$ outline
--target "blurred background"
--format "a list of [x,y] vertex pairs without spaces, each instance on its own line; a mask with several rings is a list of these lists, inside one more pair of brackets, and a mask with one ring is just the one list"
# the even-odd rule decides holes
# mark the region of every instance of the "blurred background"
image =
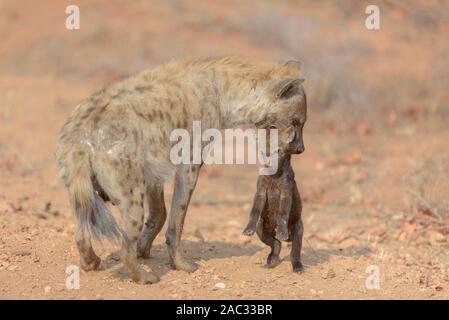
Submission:
[[[260,265],[266,252],[256,238],[247,239],[240,236],[250,210],[257,176],[256,166],[208,166],[203,170],[188,213],[185,234],[187,255],[205,261],[202,270],[213,270],[190,280],[198,290],[174,284],[145,288],[146,297],[179,298],[236,298],[363,297],[373,295],[354,274],[354,269],[362,274],[368,264],[388,265],[388,274],[383,274],[385,287],[376,294],[386,298],[448,297],[449,272],[447,256],[449,228],[449,128],[448,84],[449,76],[449,2],[444,0],[382,1],[269,1],[218,1],[66,0],[16,1],[0,0],[0,229],[0,297],[40,297],[47,294],[69,299],[73,293],[53,289],[62,285],[57,272],[63,273],[66,263],[78,259],[73,243],[73,225],[66,196],[58,181],[53,152],[58,131],[76,104],[105,85],[178,57],[204,58],[232,54],[250,59],[280,62],[295,59],[302,60],[309,107],[309,118],[305,130],[306,153],[294,158],[294,167],[304,201],[305,243],[304,261],[309,268],[304,284],[286,293],[283,286],[293,283],[287,262],[267,276]],[[88,274],[86,291],[81,291],[87,298],[132,296],[133,283],[120,283],[115,276],[99,285],[95,275]],[[186,277],[165,267],[166,254],[161,235],[155,250],[155,259],[149,265],[172,281]],[[368,30],[365,26],[367,4],[377,4],[380,9],[380,30]],[[80,30],[67,30],[65,8],[73,4],[80,6]],[[217,277],[232,284],[228,291],[209,290],[208,281]],[[274,283],[269,292],[260,287],[260,282],[267,277]],[[118,284],[130,290],[109,292]],[[14,254],[20,248],[26,255]],[[166,192],[168,206],[171,189]]]

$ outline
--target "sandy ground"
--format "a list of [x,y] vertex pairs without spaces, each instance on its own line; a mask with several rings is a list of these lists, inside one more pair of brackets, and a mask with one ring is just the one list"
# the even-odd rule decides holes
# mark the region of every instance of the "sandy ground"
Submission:
[[[151,259],[140,261],[162,277],[159,283],[145,286],[132,283],[120,263],[116,247],[95,248],[102,258],[102,270],[80,274],[80,289],[66,289],[67,267],[78,264],[78,254],[74,241],[74,226],[66,195],[58,180],[53,154],[57,132],[76,103],[104,85],[138,70],[180,55],[211,55],[231,53],[259,59],[280,59],[289,56],[290,49],[265,37],[260,39],[261,29],[272,30],[269,24],[260,27],[267,9],[258,1],[251,24],[241,22],[252,6],[232,1],[208,2],[202,1],[165,3],[136,1],[129,5],[119,1],[80,2],[83,26],[78,32],[64,29],[64,1],[16,2],[2,1],[0,13],[0,262],[0,299],[392,299],[449,299],[449,237],[447,191],[449,157],[447,119],[447,100],[433,81],[435,92],[446,104],[431,104],[431,111],[420,104],[386,105],[375,110],[312,107],[305,131],[306,153],[294,157],[293,163],[304,204],[305,241],[303,247],[304,273],[294,274],[288,261],[289,245],[283,244],[283,262],[273,270],[263,267],[268,250],[258,239],[240,236],[249,214],[257,176],[257,166],[207,166],[203,169],[187,215],[183,239],[184,254],[201,266],[194,274],[171,270],[162,232],[155,241]],[[384,88],[377,84],[405,74],[420,83],[432,78],[431,67],[425,63],[432,53],[423,43],[407,40],[408,27],[404,27],[399,41],[397,28],[366,37],[366,47],[380,55],[367,66],[359,55],[353,59],[362,75],[372,70],[373,94],[387,96],[392,89],[399,96],[411,95],[415,87]],[[335,27],[325,18],[332,16],[332,7],[285,2],[279,10],[296,10],[318,21],[328,21],[319,29],[330,43],[336,37],[345,40],[349,35],[328,33]],[[373,267],[379,269],[380,287],[372,290],[365,284]],[[345,25],[356,40],[365,31],[356,24],[360,18],[350,18]],[[405,9],[395,8],[390,15],[395,19],[410,17]],[[446,52],[434,30],[434,52]],[[447,73],[447,64],[438,68],[437,80]],[[166,190],[168,207],[172,191],[168,183]]]

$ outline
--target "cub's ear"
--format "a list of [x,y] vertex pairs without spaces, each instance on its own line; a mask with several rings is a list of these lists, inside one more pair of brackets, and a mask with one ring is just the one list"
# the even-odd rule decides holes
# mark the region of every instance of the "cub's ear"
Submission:
[[303,64],[301,61],[297,60],[290,60],[286,62],[285,61],[284,66],[291,67],[293,67],[299,70],[303,69],[302,68]]
[[296,135],[294,130],[292,128],[288,128],[281,136],[282,142],[285,144],[289,144],[294,140],[295,136]]
[[275,99],[288,98],[298,91],[299,85],[303,83],[305,79],[301,78],[287,78],[282,80],[281,80],[276,83],[273,90]]

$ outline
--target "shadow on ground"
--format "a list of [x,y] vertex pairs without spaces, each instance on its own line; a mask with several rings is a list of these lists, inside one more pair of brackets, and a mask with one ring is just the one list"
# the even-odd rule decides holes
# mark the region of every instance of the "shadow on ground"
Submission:
[[[198,262],[202,260],[224,259],[234,257],[251,256],[264,249],[263,245],[247,244],[239,244],[220,241],[206,241],[208,242],[184,240],[182,244],[184,255],[187,259]],[[315,266],[328,261],[331,256],[364,256],[369,255],[370,249],[366,246],[361,245],[350,247],[345,249],[331,248],[326,248],[314,249],[310,246],[304,247],[302,256],[303,262],[306,267]],[[159,244],[152,247],[151,258],[143,260],[141,260],[142,264],[149,267],[161,278],[172,269],[168,261],[168,256],[165,245]],[[102,269],[112,269],[120,264],[120,253],[117,251],[109,254],[107,258],[102,263]],[[128,279],[129,275],[126,268],[121,267],[113,271],[114,276],[121,279]],[[291,247],[283,243],[283,250],[284,256],[281,260],[288,261]]]

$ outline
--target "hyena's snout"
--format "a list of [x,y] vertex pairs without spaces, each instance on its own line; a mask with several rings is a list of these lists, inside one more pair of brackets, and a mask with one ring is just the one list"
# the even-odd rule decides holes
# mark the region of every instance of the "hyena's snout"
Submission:
[[297,146],[299,147],[295,148],[294,153],[296,154],[300,154],[304,152],[305,150],[305,149],[304,145],[300,145],[302,146]]
[[294,154],[300,154],[304,152],[305,150],[304,141],[303,143],[302,135],[298,138],[300,139],[295,139],[291,146],[291,152]]

